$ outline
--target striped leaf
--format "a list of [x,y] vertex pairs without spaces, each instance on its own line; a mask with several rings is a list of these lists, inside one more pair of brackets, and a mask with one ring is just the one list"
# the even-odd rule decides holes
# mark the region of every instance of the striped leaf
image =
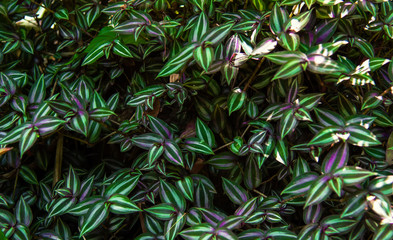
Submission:
[[150,166],[154,164],[159,157],[163,154],[164,150],[164,146],[162,145],[153,145],[150,149],[148,153],[148,158],[149,164]]
[[294,116],[294,112],[291,108],[290,110],[285,111],[280,121],[281,138],[282,140],[285,136],[294,131],[298,123],[298,121]]
[[222,178],[222,184],[224,192],[229,198],[232,202],[238,205],[240,205],[247,201],[248,199],[247,193],[246,190],[237,183],[223,177]]
[[181,236],[186,240],[199,240],[201,236],[202,235],[206,233],[212,233],[214,232],[214,228],[208,224],[206,223],[202,223],[197,225],[196,225],[186,229],[181,232],[180,231],[180,236]]
[[266,235],[274,239],[281,240],[297,240],[298,238],[296,234],[291,231],[277,227],[278,228],[269,228],[271,229],[267,230]]
[[38,182],[36,174],[31,168],[26,165],[22,165],[19,172],[20,175],[27,183],[35,185],[38,185]]
[[243,203],[235,212],[234,215],[247,217],[253,213],[257,208],[257,197],[253,197],[255,198],[252,198]]
[[294,178],[286,187],[282,192],[281,194],[292,194],[290,195],[302,194],[308,192],[311,186],[318,177],[317,173],[312,172],[308,172]]
[[40,136],[44,136],[52,133],[60,126],[65,123],[65,121],[61,119],[51,116],[44,116],[37,119],[34,124],[35,127],[38,128],[38,132]]
[[303,107],[308,110],[310,110],[314,109],[315,106],[318,105],[319,102],[321,98],[324,94],[304,94],[306,95],[302,95],[299,99],[299,105]]
[[347,163],[349,158],[349,147],[347,143],[336,144],[332,149],[330,149],[328,153],[325,157],[322,164],[322,172],[324,173],[328,173],[340,168],[344,167]]
[[287,63],[290,61],[295,61],[295,60],[299,62],[305,62],[307,58],[307,56],[303,53],[299,51],[280,51],[278,52],[272,53],[265,56],[268,59],[272,62],[276,64],[282,65]]
[[196,21],[191,29],[190,33],[189,34],[189,41],[192,42],[199,42],[199,41],[204,34],[208,31],[209,27],[209,20],[207,16],[204,12],[201,12],[196,20]]
[[48,214],[48,216],[49,218],[54,216],[61,215],[65,213],[69,210],[75,205],[76,201],[76,199],[74,198],[60,198],[53,201],[50,206],[50,210]]
[[196,136],[200,139],[204,141],[210,148],[216,147],[216,144],[214,135],[210,128],[209,129],[208,125],[204,123],[201,119],[197,118],[195,126]]
[[360,193],[362,194],[357,194],[357,195],[349,199],[346,203],[346,205],[343,211],[340,216],[341,218],[345,218],[356,217],[366,212],[367,206],[367,204],[366,193]]
[[29,39],[25,39],[27,40],[21,41],[21,45],[20,46],[22,50],[28,53],[33,55],[34,53],[34,43]]
[[108,117],[112,115],[116,115],[113,111],[106,108],[99,107],[94,109],[90,111],[89,112],[89,117],[95,120],[101,121],[104,118]]
[[126,196],[130,194],[137,184],[140,177],[140,174],[128,174],[123,177],[124,178],[118,179],[106,188],[105,191],[104,196],[108,197],[113,195],[114,194],[120,194]]
[[280,79],[285,79],[296,76],[297,75],[303,71],[302,62],[297,59],[293,60],[291,60],[286,63],[280,67],[280,68],[276,73],[273,78],[273,80]]
[[105,54],[104,49],[106,47],[111,43],[109,42],[105,42],[98,45],[93,48],[93,50],[88,52],[82,63],[82,66],[92,64],[95,62]]
[[183,156],[181,151],[177,144],[174,141],[168,140],[166,141],[165,142],[165,148],[164,155],[168,161],[172,163],[172,164],[179,165],[183,167],[184,167],[184,165]]
[[299,47],[300,42],[300,38],[298,34],[291,32],[283,32],[279,34],[280,44],[281,45],[286,49],[292,51],[296,51]]
[[159,219],[164,221],[169,220],[175,216],[176,210],[173,205],[174,204],[166,203],[161,203],[148,208],[143,210],[145,211],[149,214],[155,218]]
[[231,115],[231,113],[240,109],[244,104],[247,96],[246,97],[246,92],[243,91],[239,88],[235,88],[237,89],[234,89],[230,95],[229,95],[227,103],[228,107],[229,115]]
[[328,181],[328,184],[331,190],[336,193],[338,197],[342,197],[343,180],[339,177],[334,177]]
[[193,180],[189,175],[181,180],[176,181],[176,186],[178,190],[182,193],[185,198],[191,201],[194,201],[194,182]]
[[179,52],[179,53],[169,60],[161,70],[157,76],[157,78],[160,77],[165,77],[177,72],[185,66],[188,61],[192,58],[195,45],[191,44],[182,48]]
[[28,100],[30,104],[36,103],[40,103],[45,99],[46,93],[46,88],[45,84],[44,75],[41,75],[39,79],[35,81],[35,82],[31,88],[28,96]]
[[245,218],[241,216],[236,216],[232,215],[227,217],[220,222],[219,222],[217,226],[221,228],[226,228],[230,230],[236,229],[240,228],[243,223]]
[[24,225],[20,224],[22,225],[16,225],[14,234],[13,235],[13,239],[16,239],[27,240],[31,239],[30,235],[30,231],[28,227]]
[[186,221],[185,216],[185,214],[179,213],[175,217],[165,223],[164,232],[165,236],[165,240],[174,240],[178,234],[182,229]]
[[20,156],[22,157],[25,152],[31,148],[38,138],[38,133],[32,128],[27,128],[22,132],[19,144]]
[[29,227],[31,224],[33,220],[33,215],[32,211],[30,207],[25,201],[23,197],[24,196],[21,196],[15,207],[15,215],[17,222],[22,224],[27,227]]
[[222,170],[229,170],[233,168],[236,164],[237,157],[233,154],[229,152],[221,152],[223,153],[216,154],[211,158],[207,161],[207,164],[212,165],[214,168]]
[[109,213],[109,204],[108,204],[104,202],[98,202],[93,205],[90,208],[86,215],[84,216],[80,232],[79,237],[81,237],[85,234],[90,232],[101,225],[107,217]]
[[183,212],[185,211],[186,207],[186,202],[183,196],[180,191],[171,184],[161,179],[160,180],[160,186],[159,191],[162,202],[169,203],[174,205],[178,211]]
[[307,55],[308,61],[307,69],[312,72],[317,74],[321,74],[338,73],[343,71],[339,64],[333,60],[329,57],[319,54],[312,54],[308,56]]
[[228,24],[223,24],[217,27],[215,27],[211,29],[202,37],[200,42],[205,42],[215,45],[221,42],[230,32],[233,26],[232,22]]
[[340,141],[340,137],[345,139],[347,138],[345,133],[340,133],[346,131],[343,131],[343,128],[334,126],[329,126],[331,127],[326,127],[324,128],[314,136],[308,144],[309,145],[320,145],[322,146],[331,144]]
[[70,189],[75,196],[79,191],[81,186],[80,184],[80,180],[78,175],[77,175],[71,165],[69,168],[69,170],[65,183],[66,188]]
[[75,216],[82,216],[87,214],[87,213],[93,205],[99,202],[100,202],[104,203],[105,201],[103,197],[95,196],[91,196],[93,197],[89,197],[78,203],[69,209],[67,212],[68,213]]
[[350,186],[355,185],[361,183],[371,176],[377,175],[377,173],[371,172],[367,170],[365,170],[359,167],[351,166],[348,166],[338,169],[333,172],[334,176],[338,176],[342,177],[345,186]]
[[133,58],[134,56],[132,52],[130,50],[128,46],[127,46],[119,40],[115,39],[117,40],[114,41],[115,43],[113,47],[113,53],[114,53],[119,56],[129,58]]
[[193,152],[207,155],[214,154],[211,148],[203,141],[197,138],[189,138],[184,141],[184,148],[190,151],[191,152]]
[[369,130],[364,128],[364,127],[357,125],[350,125],[345,128],[345,129],[350,135],[348,139],[348,142],[355,146],[366,147],[380,145],[381,143],[373,133]]
[[172,138],[172,133],[169,126],[163,121],[150,115],[149,114],[150,127],[153,131],[163,137],[163,138],[170,139]]
[[306,207],[304,212],[303,213],[303,219],[306,224],[310,224],[319,222],[320,219],[324,210],[324,209],[322,206],[322,204],[315,204],[317,205],[312,205],[308,207]]
[[277,44],[277,41],[271,38],[266,38],[257,44],[257,46],[252,50],[251,55],[254,57],[261,57],[264,55],[269,53],[274,50]]
[[206,46],[206,47],[202,45],[196,48],[193,53],[195,59],[199,66],[207,72],[210,66],[214,59],[214,51],[212,47],[210,46]]
[[[262,180],[262,173],[260,170],[258,163],[258,159],[255,157],[253,157],[252,156],[247,159],[246,164],[243,171],[244,171],[244,176],[243,181],[245,186],[250,190],[255,189],[261,184]],[[257,144],[253,144],[252,146],[259,145]]]
[[159,135],[155,133],[148,133],[136,136],[135,136],[131,139],[133,144],[138,147],[147,150],[149,150],[154,144],[163,142],[163,138]]
[[110,202],[110,206],[109,208],[110,212],[117,214],[129,214],[141,211],[141,209],[127,197],[123,195],[119,194],[113,194],[108,200],[109,204]]
[[272,32],[272,33],[277,35],[279,33],[283,31],[284,31],[284,24],[287,22],[288,18],[288,14],[284,8],[279,7],[278,3],[277,5],[276,3],[272,9],[269,25]]
[[304,206],[306,207],[312,205],[314,205],[320,203],[326,199],[331,193],[332,191],[329,186],[328,183],[331,177],[326,175],[321,175],[318,179],[314,180],[314,182],[311,186],[308,192],[306,202]]
[[87,137],[88,131],[89,120],[89,116],[87,112],[84,110],[79,110],[74,117],[70,120],[71,126],[75,131]]
[[314,111],[318,121],[324,126],[326,127],[329,126],[345,126],[345,122],[343,118],[337,113],[323,108],[315,108]]

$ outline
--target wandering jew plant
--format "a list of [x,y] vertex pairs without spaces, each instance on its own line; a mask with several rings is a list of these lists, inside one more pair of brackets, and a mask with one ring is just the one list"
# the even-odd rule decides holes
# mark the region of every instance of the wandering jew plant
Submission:
[[392,208],[393,182],[393,2],[381,0],[65,0],[8,0],[0,2],[0,239],[72,239],[253,240],[257,239],[294,240],[393,239],[393,212]]

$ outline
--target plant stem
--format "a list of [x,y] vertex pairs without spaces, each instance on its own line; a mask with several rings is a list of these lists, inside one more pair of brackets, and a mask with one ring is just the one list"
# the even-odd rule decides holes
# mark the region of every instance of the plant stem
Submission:
[[61,174],[61,170],[63,154],[63,144],[64,136],[61,134],[60,133],[58,139],[57,143],[56,152],[55,163],[54,172],[53,181],[52,185],[55,186],[55,185],[60,179]]

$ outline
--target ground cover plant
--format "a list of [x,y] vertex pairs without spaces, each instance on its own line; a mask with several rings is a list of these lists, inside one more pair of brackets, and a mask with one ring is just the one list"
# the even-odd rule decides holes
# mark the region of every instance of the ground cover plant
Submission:
[[0,4],[0,239],[186,239],[238,239],[242,240],[261,239],[393,239],[393,215],[392,211],[393,179],[392,89],[393,73],[393,2],[380,0],[285,0],[273,1],[251,0],[62,0],[6,0]]

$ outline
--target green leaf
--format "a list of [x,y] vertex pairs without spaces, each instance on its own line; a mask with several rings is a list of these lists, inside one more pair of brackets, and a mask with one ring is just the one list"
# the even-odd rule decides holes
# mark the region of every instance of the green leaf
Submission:
[[20,156],[22,157],[25,152],[31,148],[38,138],[38,133],[32,128],[27,128],[22,132],[21,137],[19,144]]
[[208,46],[206,47],[202,45],[196,48],[193,53],[194,57],[194,58],[198,64],[200,66],[207,72],[210,66],[214,59],[214,52],[212,47]]
[[164,155],[168,161],[176,165],[180,165],[180,166],[184,167],[183,156],[181,151],[177,144],[174,141],[168,140],[166,141],[165,142],[165,148]]
[[87,138],[89,121],[89,116],[87,112],[84,110],[79,110],[74,117],[70,120],[71,124],[71,127],[77,132],[83,134]]
[[324,128],[314,136],[310,142],[309,141],[308,145],[320,145],[322,146],[331,144],[340,141],[340,138],[345,140],[349,137],[341,127],[331,126]]
[[209,20],[207,15],[202,11],[199,15],[191,30],[189,34],[189,41],[192,42],[198,42],[207,31],[208,31],[209,27]]
[[280,68],[276,73],[273,78],[273,80],[280,79],[285,79],[296,76],[296,75],[300,74],[303,70],[303,63],[302,61],[298,59],[294,59],[289,61],[282,66]]
[[79,237],[81,237],[85,234],[92,231],[101,225],[107,217],[109,213],[109,205],[102,201],[100,201],[91,206],[90,209],[84,217],[81,228],[80,232]]
[[152,216],[160,220],[167,221],[165,220],[169,220],[175,216],[176,210],[172,204],[168,203],[161,203],[148,208],[143,210],[145,211]]
[[30,170],[32,169],[26,165],[22,165],[19,173],[20,175],[27,183],[35,185],[38,185],[38,182],[37,177],[34,171]]
[[216,144],[214,135],[212,131],[208,126],[208,125],[204,123],[201,119],[197,118],[195,126],[196,136],[200,139],[207,143],[210,148],[216,147]]
[[246,97],[246,92],[245,92],[238,88],[234,89],[230,95],[229,95],[227,104],[228,106],[229,115],[231,115],[231,113],[240,109],[244,104],[247,96]]
[[157,76],[157,78],[160,77],[165,77],[177,72],[185,66],[188,61],[192,58],[195,46],[194,44],[189,44],[181,49],[178,54],[177,54],[169,60],[161,70]]
[[364,128],[364,127],[356,125],[350,125],[345,128],[345,129],[350,135],[348,141],[350,143],[353,145],[362,147],[366,147],[380,145],[381,143],[373,133],[369,130]]
[[333,148],[329,150],[328,154],[325,157],[322,164],[322,172],[324,173],[328,173],[340,168],[344,167],[347,163],[349,158],[349,147],[347,143],[343,143],[339,144],[336,144]]
[[92,64],[97,61],[97,60],[103,56],[104,56],[104,48],[108,46],[109,43],[102,43],[102,44],[93,49],[92,51],[88,52],[83,62],[82,61],[82,66]]
[[231,23],[227,24],[223,24],[217,27],[211,29],[202,37],[200,42],[205,42],[215,45],[221,42],[230,32],[233,25],[234,24]]
[[131,193],[131,192],[135,187],[137,184],[140,177],[140,174],[134,174],[132,175],[128,174],[123,177],[124,178],[117,179],[117,181],[115,181],[105,189],[105,191],[104,196],[108,197],[113,195],[114,194],[120,194],[126,196]]
[[67,20],[69,19],[69,15],[68,10],[64,8],[62,8],[58,9],[55,13],[54,16],[59,19],[63,19]]
[[319,179],[314,180],[314,182],[311,186],[309,191],[308,192],[306,202],[304,206],[305,207],[312,205],[314,205],[320,203],[326,199],[331,193],[332,191],[329,186],[328,183],[331,177],[327,175],[323,175],[318,178]]
[[141,209],[127,197],[123,195],[119,194],[113,194],[108,200],[108,201],[110,204],[109,210],[113,213],[118,214],[129,214],[141,211]]
[[289,133],[294,131],[298,123],[298,121],[294,116],[294,112],[291,108],[290,110],[285,111],[280,121],[281,139],[282,139]]
[[282,8],[277,4],[275,4],[272,9],[270,19],[269,25],[272,32],[275,34],[282,33],[280,32],[284,31],[284,24],[287,22],[288,18],[288,14],[285,9],[286,8]]
[[362,194],[357,194],[357,195],[350,198],[346,203],[346,205],[343,211],[340,216],[342,218],[356,217],[366,212],[367,206],[366,193],[360,193]]
[[153,145],[150,149],[148,153],[148,157],[149,165],[153,165],[159,157],[163,154],[164,150],[164,146],[162,145]]
[[186,221],[185,216],[185,214],[179,213],[175,217],[165,223],[164,232],[165,236],[165,240],[174,240],[183,227]]
[[245,189],[235,182],[234,182],[223,177],[222,178],[222,183],[224,192],[229,198],[232,202],[238,205],[240,205],[247,201],[248,199],[247,195],[248,195]]
[[76,199],[74,198],[61,198],[57,199],[52,202],[51,201],[50,210],[48,214],[48,217],[51,217],[64,214],[74,206],[76,202]]
[[30,226],[33,220],[33,215],[32,211],[30,207],[25,201],[23,197],[24,196],[21,196],[15,207],[15,215],[17,222],[22,224],[28,227]]
[[211,148],[203,141],[197,138],[189,138],[184,141],[185,146],[184,144],[185,149],[186,149],[192,152],[208,155],[210,155],[214,154]]
[[292,194],[290,195],[302,194],[308,192],[311,186],[318,177],[317,173],[312,172],[308,172],[294,178],[286,187],[282,192],[282,194]]
[[186,199],[191,200],[189,201],[194,201],[194,184],[193,180],[189,175],[181,180],[176,181],[176,185],[177,189],[179,189]]
[[131,52],[128,46],[127,46],[119,40],[115,40],[115,43],[113,47],[113,53],[114,53],[119,56],[123,57],[132,58],[134,57],[133,53]]
[[343,71],[339,64],[330,58],[321,54],[312,54],[307,56],[308,60],[308,62],[307,69],[312,72],[318,74],[320,74],[339,73]]
[[160,191],[161,200],[164,202],[172,204],[181,212],[184,212],[186,208],[186,202],[180,191],[177,189],[171,184],[161,179],[160,180]]
[[372,176],[377,175],[377,173],[371,172],[367,170],[365,170],[359,167],[351,166],[347,166],[342,168],[338,169],[333,172],[334,176],[339,176],[343,179],[345,186],[350,186],[358,184],[364,181],[369,177]]
[[28,53],[33,55],[34,53],[34,45],[32,41],[28,39],[26,40],[25,40],[21,42],[21,46],[20,46],[22,50]]
[[184,239],[189,240],[199,240],[201,236],[202,235],[206,233],[212,233],[214,232],[214,228],[208,224],[206,223],[201,223],[186,229],[181,232],[180,233],[180,234]]

